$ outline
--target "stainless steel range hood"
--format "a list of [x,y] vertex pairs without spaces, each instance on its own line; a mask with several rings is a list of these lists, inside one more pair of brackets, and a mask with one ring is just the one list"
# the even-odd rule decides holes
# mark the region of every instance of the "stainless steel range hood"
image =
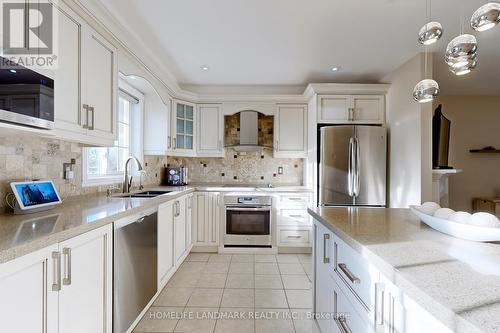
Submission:
[[232,147],[237,151],[244,151],[248,152],[253,151],[259,151],[267,147],[258,144],[258,139],[259,135],[258,120],[258,111],[242,111],[239,113],[240,117],[240,143]]

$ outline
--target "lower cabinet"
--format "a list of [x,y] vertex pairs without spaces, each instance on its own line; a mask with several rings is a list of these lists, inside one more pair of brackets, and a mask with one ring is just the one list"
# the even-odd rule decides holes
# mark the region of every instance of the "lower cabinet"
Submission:
[[321,333],[337,332],[342,333],[346,332],[367,333],[375,332],[394,333],[403,332],[407,333],[428,332],[436,332],[451,333],[451,331],[424,309],[406,295],[386,277],[357,252],[322,224],[315,220],[314,225],[314,261],[315,265],[314,278],[314,311],[316,315],[316,324]]
[[175,263],[176,267],[180,266],[186,255],[187,246],[186,245],[186,233],[187,229],[186,224],[186,212],[185,197],[183,197],[174,201],[174,244]]
[[18,332],[21,327],[23,332],[112,332],[112,269],[113,265],[112,246],[112,225],[108,225],[0,265],[0,332]]
[[288,193],[278,194],[275,198],[276,231],[276,244],[280,247],[295,247],[310,248],[312,245],[312,236],[311,219],[306,209],[312,200],[310,193],[297,192],[299,193]]
[[194,194],[193,207],[193,228],[192,232],[193,242],[194,246],[217,246],[219,243],[219,228],[222,217],[221,195],[217,192],[199,192]]
[[333,308],[333,288],[332,279],[330,275],[333,270],[333,238],[332,234],[327,228],[320,224],[315,224],[314,229],[314,238],[315,238],[313,251],[314,255],[315,270],[314,277],[314,311],[317,315],[317,323],[322,333],[323,332],[331,332],[333,329],[333,322],[331,316],[325,315],[334,313]]
[[160,290],[168,281],[175,271],[174,244],[174,201],[170,201],[159,205],[158,211],[158,277],[158,289]]
[[180,266],[188,254],[191,248],[191,238],[192,202],[193,194],[189,194],[184,196],[159,205],[158,210],[158,285],[159,289],[163,288],[179,266]]

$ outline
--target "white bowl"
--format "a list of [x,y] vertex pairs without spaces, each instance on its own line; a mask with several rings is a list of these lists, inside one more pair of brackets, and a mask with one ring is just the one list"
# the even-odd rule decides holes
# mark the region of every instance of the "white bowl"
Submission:
[[451,221],[457,222],[459,223],[468,224],[471,217],[471,214],[467,212],[461,211],[457,211],[459,212],[454,212],[454,213],[450,215],[448,219]]
[[[471,224],[472,216],[480,213],[473,214],[469,220],[469,224],[460,223],[443,219],[430,215],[424,214],[418,206],[410,206],[411,211],[423,222],[433,229],[451,236],[472,241],[487,242],[500,242],[500,227],[492,227],[476,226]],[[479,219],[481,218],[475,217]]]
[[448,220],[449,218],[454,212],[452,209],[446,208],[441,208],[437,210],[433,215],[435,217],[443,219]]
[[489,213],[482,212],[478,212],[473,214],[472,215],[469,222],[472,225],[476,226],[487,227],[500,228],[500,222],[497,217]]
[[437,210],[441,208],[440,205],[434,202],[424,202],[419,208],[419,210],[426,214],[431,215],[433,215]]

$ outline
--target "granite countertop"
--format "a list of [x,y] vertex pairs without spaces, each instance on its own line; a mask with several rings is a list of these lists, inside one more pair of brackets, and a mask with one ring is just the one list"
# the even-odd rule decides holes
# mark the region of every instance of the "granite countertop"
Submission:
[[16,215],[9,213],[0,214],[0,264],[51,245],[71,238],[113,222],[123,217],[143,211],[149,208],[174,199],[194,191],[194,189],[185,187],[159,187],[147,188],[151,190],[170,190],[174,192],[151,198],[128,198],[108,197],[104,194],[76,196],[64,200],[62,204],[51,210],[32,214]]
[[32,214],[16,215],[5,213],[0,214],[0,264],[51,245],[71,238],[113,222],[125,216],[140,212],[149,208],[174,199],[191,192],[196,191],[231,192],[242,192],[251,191],[280,193],[293,192],[310,192],[311,190],[302,186],[280,186],[271,188],[257,187],[263,185],[258,185],[218,184],[192,184],[188,186],[177,187],[173,186],[161,186],[151,187],[143,190],[169,190],[174,192],[152,198],[120,198],[115,196],[107,197],[104,193],[71,197],[55,208],[47,211]]
[[407,209],[359,208],[316,208],[308,210],[310,214],[357,251],[377,268],[407,295],[419,304],[454,332],[500,332],[500,244],[471,242],[454,238],[433,230],[422,223]]

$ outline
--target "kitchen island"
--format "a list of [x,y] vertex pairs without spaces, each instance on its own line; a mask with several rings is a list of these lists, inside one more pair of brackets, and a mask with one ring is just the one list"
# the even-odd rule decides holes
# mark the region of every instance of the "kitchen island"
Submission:
[[[500,328],[500,244],[478,243],[457,239],[432,230],[420,221],[407,209],[359,208],[317,208],[308,210],[315,223],[315,311],[320,312],[330,309],[334,312],[344,309],[352,309],[355,317],[359,316],[364,324],[362,329],[350,327],[353,332],[378,330],[380,326],[388,327],[390,331],[418,332],[425,328],[429,332],[498,332]],[[325,290],[331,284],[340,289],[337,307],[334,301],[322,300]],[[319,327],[336,330],[349,322],[342,319],[337,319],[330,322],[317,320]],[[331,275],[330,280],[322,275]]]

